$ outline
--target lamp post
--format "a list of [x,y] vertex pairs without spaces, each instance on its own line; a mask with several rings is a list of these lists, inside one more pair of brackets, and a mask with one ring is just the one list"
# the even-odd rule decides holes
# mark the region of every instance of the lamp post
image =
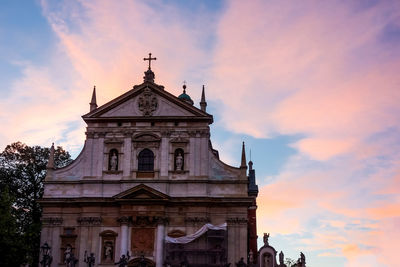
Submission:
[[50,267],[51,265],[52,260],[52,256],[50,254],[51,248],[46,242],[40,247],[42,254],[42,261],[40,262],[42,266],[43,267]]

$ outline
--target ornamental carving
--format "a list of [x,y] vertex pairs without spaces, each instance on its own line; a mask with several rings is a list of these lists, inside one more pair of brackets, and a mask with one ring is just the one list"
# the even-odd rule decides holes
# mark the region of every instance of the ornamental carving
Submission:
[[41,220],[44,226],[45,225],[61,225],[63,221],[64,220],[60,217],[48,217],[46,218],[42,218]]
[[81,225],[100,225],[102,221],[102,218],[100,217],[79,217],[78,219],[77,217],[77,222]]
[[117,217],[117,222],[119,222],[121,224],[128,224],[131,219],[131,217],[129,216],[122,216],[118,218]]
[[229,224],[247,224],[247,219],[245,218],[240,218],[236,217],[234,218],[228,218],[227,221]]
[[141,95],[138,99],[138,107],[144,116],[152,116],[154,111],[157,110],[158,106],[158,101],[155,95],[152,93],[150,88],[146,87]]

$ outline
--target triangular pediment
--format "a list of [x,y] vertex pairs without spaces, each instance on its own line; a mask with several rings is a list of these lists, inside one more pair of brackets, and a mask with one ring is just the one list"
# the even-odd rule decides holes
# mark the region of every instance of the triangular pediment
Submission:
[[161,192],[143,184],[139,185],[134,187],[118,194],[114,196],[115,199],[120,200],[167,200],[171,197]]
[[83,117],[85,121],[97,119],[97,120],[118,119],[140,119],[138,120],[157,118],[157,119],[168,118],[195,118],[208,120],[212,123],[212,116],[194,106],[191,105],[183,101],[177,97],[166,91],[165,91],[163,87],[150,82],[146,82],[137,86],[136,86],[131,90],[85,115]]

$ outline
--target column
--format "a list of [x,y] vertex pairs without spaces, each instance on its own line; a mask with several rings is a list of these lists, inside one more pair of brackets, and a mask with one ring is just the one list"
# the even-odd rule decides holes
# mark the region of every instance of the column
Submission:
[[164,241],[165,229],[164,222],[163,220],[158,224],[157,229],[157,238],[156,249],[157,247],[156,254],[156,267],[162,267],[163,265],[163,259],[164,245]]
[[128,248],[128,226],[129,218],[125,216],[118,218],[118,220],[121,225],[121,237],[120,252],[120,256],[125,255],[126,255]]

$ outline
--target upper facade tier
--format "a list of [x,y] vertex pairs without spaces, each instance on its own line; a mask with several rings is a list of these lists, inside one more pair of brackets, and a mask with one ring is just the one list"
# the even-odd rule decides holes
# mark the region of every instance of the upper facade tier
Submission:
[[[245,163],[238,167],[230,166],[220,161],[217,151],[212,148],[210,137],[210,130],[209,126],[213,121],[213,116],[205,112],[205,105],[200,109],[164,90],[164,87],[147,80],[124,94],[97,108],[95,92],[90,103],[91,111],[82,117],[87,124],[85,145],[79,156],[69,165],[60,169],[48,168],[44,198],[62,198],[113,197],[133,187],[143,184],[171,197],[248,197],[248,178],[246,174],[247,167]],[[204,92],[201,100],[205,103]]]

